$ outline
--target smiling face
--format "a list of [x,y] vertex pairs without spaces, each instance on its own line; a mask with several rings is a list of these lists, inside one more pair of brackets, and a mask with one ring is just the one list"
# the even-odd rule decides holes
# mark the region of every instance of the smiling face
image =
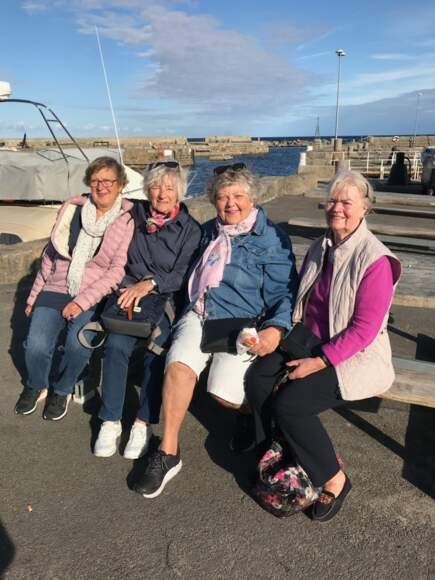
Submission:
[[342,240],[355,231],[366,214],[368,209],[366,199],[362,197],[358,188],[353,185],[348,185],[341,189],[331,194],[325,204],[325,213],[327,224],[331,229],[336,243]]
[[92,174],[90,179],[91,195],[92,200],[98,210],[103,213],[109,211],[113,206],[118,195],[122,189],[122,185],[119,184],[116,173],[110,168],[102,168]]
[[167,174],[162,177],[162,179],[151,184],[148,190],[148,197],[152,207],[156,211],[165,215],[169,215],[172,211],[178,202],[178,193],[175,180],[171,175]]
[[235,225],[247,218],[254,204],[246,192],[243,184],[235,183],[234,185],[226,186],[220,189],[216,195],[215,200],[215,205],[217,212],[217,214],[223,224],[230,225]]

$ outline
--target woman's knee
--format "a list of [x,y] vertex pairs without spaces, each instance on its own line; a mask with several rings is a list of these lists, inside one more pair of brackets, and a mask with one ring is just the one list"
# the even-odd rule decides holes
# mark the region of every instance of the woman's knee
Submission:
[[51,356],[54,349],[52,342],[46,334],[41,329],[40,332],[30,332],[24,344],[26,356],[35,357],[41,357]]
[[194,371],[187,364],[180,362],[176,361],[168,364],[165,370],[165,381],[169,381],[172,383],[177,383],[185,381],[196,382],[197,377]]
[[278,390],[273,400],[272,407],[273,414],[278,420],[282,418],[294,417],[296,420],[313,414],[311,409],[310,400],[305,397],[299,390],[299,389],[291,383]]

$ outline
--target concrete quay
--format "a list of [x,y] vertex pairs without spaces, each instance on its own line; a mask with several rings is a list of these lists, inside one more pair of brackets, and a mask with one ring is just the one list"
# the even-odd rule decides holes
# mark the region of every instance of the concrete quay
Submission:
[[[372,399],[322,414],[322,419],[343,459],[354,487],[339,515],[327,525],[314,524],[305,513],[281,521],[261,510],[248,495],[256,463],[254,454],[235,456],[227,449],[234,422],[233,413],[218,406],[208,397],[201,382],[183,426],[181,444],[183,469],[156,500],[147,500],[129,490],[128,482],[143,460],[134,463],[116,455],[108,459],[95,459],[90,450],[98,428],[98,399],[91,400],[85,407],[71,405],[67,417],[58,423],[42,421],[41,409],[26,418],[13,415],[13,406],[20,391],[24,374],[22,343],[26,335],[28,322],[22,313],[30,282],[26,277],[17,283],[1,285],[0,299],[0,380],[0,451],[2,459],[0,478],[2,505],[0,520],[0,577],[6,580],[42,579],[141,580],[146,577],[161,580],[219,578],[243,580],[282,578],[300,580],[325,579],[427,580],[435,576],[435,455],[435,409]],[[434,360],[433,335],[435,316],[433,309],[394,305],[390,333],[395,355]],[[278,196],[264,205],[270,217],[290,232],[299,261],[315,231],[288,225],[289,217],[306,215],[306,211],[320,213],[317,200],[300,196]],[[134,375],[130,376],[124,422],[123,449],[138,402]]]

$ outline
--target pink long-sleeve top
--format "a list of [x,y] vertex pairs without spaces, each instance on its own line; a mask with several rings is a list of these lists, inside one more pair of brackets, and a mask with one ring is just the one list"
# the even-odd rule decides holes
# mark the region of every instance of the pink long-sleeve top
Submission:
[[329,296],[333,270],[333,264],[326,260],[324,268],[320,277],[313,287],[306,309],[305,318],[305,323],[321,340],[329,341],[322,345],[322,350],[334,367],[368,346],[374,340],[380,329],[383,320],[391,302],[393,291],[393,277],[390,262],[386,256],[382,256],[367,269],[357,290],[354,313],[348,327],[331,340],[329,333]]

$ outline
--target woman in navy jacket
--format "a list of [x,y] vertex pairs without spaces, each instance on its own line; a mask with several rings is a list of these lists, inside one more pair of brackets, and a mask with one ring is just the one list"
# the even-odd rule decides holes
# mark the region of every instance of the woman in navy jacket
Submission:
[[[184,283],[186,273],[193,259],[199,244],[201,233],[199,224],[190,216],[186,207],[180,200],[184,197],[187,187],[187,171],[180,167],[176,161],[153,163],[144,176],[144,189],[147,193],[149,201],[136,201],[131,211],[135,224],[133,237],[128,250],[126,274],[121,284],[119,306],[125,309],[138,304],[139,300],[151,292],[157,292],[165,298],[173,302]],[[116,452],[118,439],[122,431],[121,420],[125,396],[129,361],[132,353],[138,341],[137,337],[111,333],[106,342],[103,362],[102,403],[99,416],[103,423],[94,447],[94,454],[99,457],[109,457]],[[144,362],[144,372],[140,400],[140,407],[124,453],[125,458],[135,459],[145,453],[152,434],[152,424],[158,423],[161,403],[161,389],[165,356],[147,352]],[[167,342],[171,325],[165,315],[160,322],[161,334],[155,342],[161,347]]]

